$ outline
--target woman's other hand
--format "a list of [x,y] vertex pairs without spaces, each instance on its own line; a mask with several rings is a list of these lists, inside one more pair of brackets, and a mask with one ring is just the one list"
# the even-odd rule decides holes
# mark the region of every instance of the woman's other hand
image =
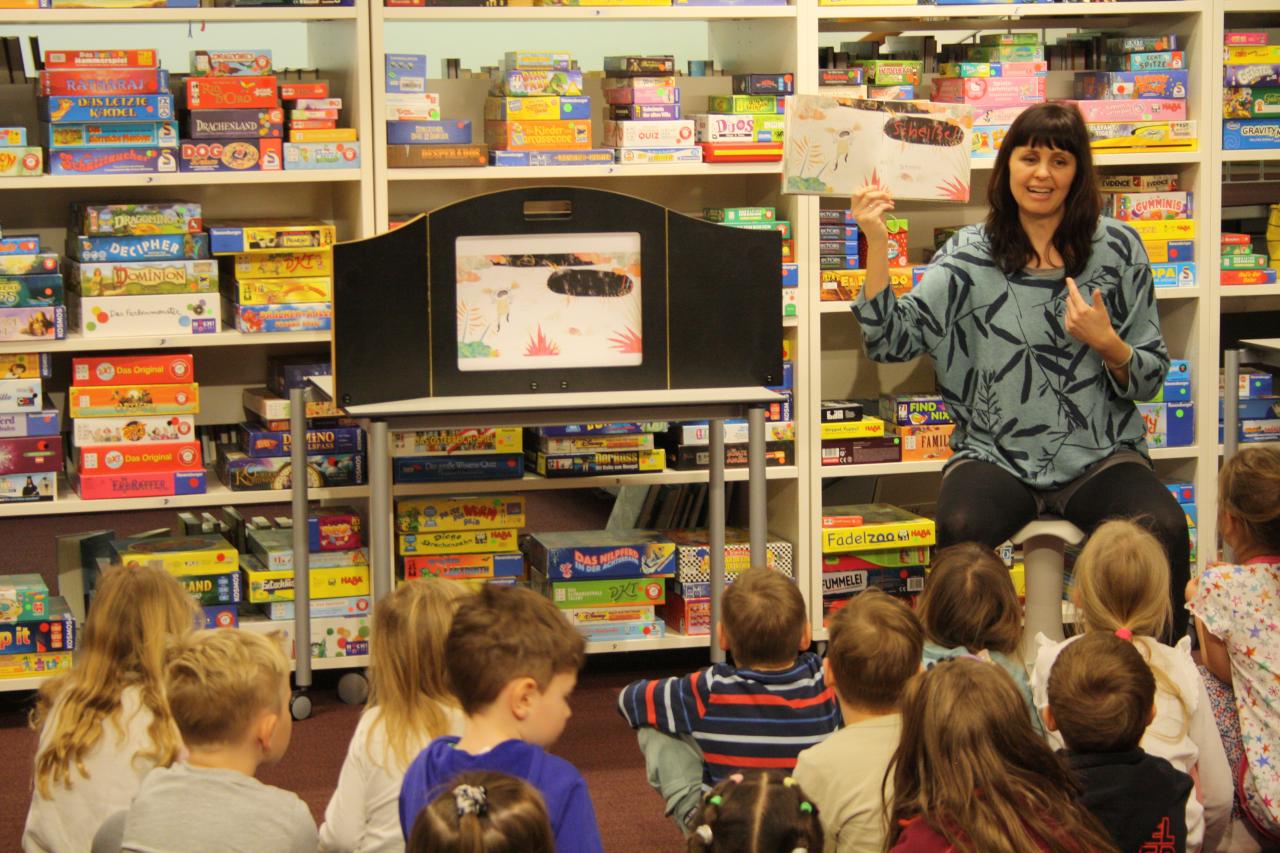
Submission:
[[1114,329],[1100,291],[1094,290],[1091,304],[1084,300],[1073,278],[1066,277],[1067,292],[1064,324],[1067,332],[1078,340],[1104,356],[1110,364],[1122,359],[1118,358],[1107,358],[1108,355],[1118,355],[1115,349],[1125,347]]
[[882,217],[894,209],[894,202],[889,191],[874,185],[865,185],[852,193],[850,200],[850,210],[858,225],[860,231],[866,238],[869,246],[884,247],[887,251],[888,232]]

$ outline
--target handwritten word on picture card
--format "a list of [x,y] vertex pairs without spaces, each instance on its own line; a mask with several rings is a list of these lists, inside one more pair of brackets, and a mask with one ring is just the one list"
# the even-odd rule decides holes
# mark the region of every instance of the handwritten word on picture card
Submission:
[[895,199],[965,201],[970,198],[970,160],[972,109],[967,106],[918,101],[881,101],[842,97],[799,95],[788,98],[785,135],[786,145],[783,167],[783,191],[787,193],[846,196],[865,184],[876,184],[891,191]]

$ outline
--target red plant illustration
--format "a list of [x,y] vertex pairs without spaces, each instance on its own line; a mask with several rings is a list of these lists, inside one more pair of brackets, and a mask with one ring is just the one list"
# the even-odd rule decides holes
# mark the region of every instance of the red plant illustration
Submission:
[[624,354],[642,354],[642,340],[640,336],[635,333],[631,327],[627,327],[623,330],[615,333],[609,340],[613,348]]
[[524,354],[527,356],[550,356],[559,355],[560,351],[558,345],[553,341],[545,337],[539,323],[536,336],[531,335]]
[[970,196],[970,187],[957,179],[948,179],[941,184],[936,188],[944,194],[947,199],[957,201],[967,201]]

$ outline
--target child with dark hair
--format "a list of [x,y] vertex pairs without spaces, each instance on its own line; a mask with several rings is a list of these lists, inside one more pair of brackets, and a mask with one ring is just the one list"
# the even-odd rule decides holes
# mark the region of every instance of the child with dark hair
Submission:
[[539,792],[526,782],[510,775],[493,771],[478,771],[458,775],[445,786],[434,800],[418,814],[408,841],[407,853],[555,853],[556,847],[545,804]]
[[1149,665],[1130,640],[1112,634],[1094,631],[1065,647],[1052,667],[1047,683],[1048,706],[1043,712],[1047,728],[1060,733],[1066,745],[1065,756],[1084,787],[1079,800],[1106,828],[1121,851],[1160,850],[1181,853],[1187,849],[1186,806],[1194,781],[1163,758],[1146,754],[1139,744],[1155,715],[1156,680]]
[[667,812],[687,834],[705,786],[717,784],[731,773],[744,769],[793,769],[799,752],[824,740],[841,725],[840,709],[817,656],[806,650],[812,641],[807,609],[795,582],[770,569],[754,568],[739,574],[724,596],[720,643],[733,657],[733,664],[721,663],[688,676],[633,682],[619,694],[619,711],[637,732],[651,785],[664,797]]
[[706,794],[697,818],[697,824],[688,840],[689,853],[740,853],[745,850],[754,853],[818,853],[823,849],[824,835],[817,808],[794,779],[775,770],[732,774]]

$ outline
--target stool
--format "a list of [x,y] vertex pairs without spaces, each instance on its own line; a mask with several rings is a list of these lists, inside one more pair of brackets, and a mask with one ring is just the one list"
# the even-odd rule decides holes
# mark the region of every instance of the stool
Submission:
[[1036,655],[1034,639],[1037,633],[1042,633],[1051,640],[1060,641],[1064,638],[1063,630],[1062,603],[1065,546],[1079,544],[1086,535],[1070,522],[1055,516],[1040,517],[1024,526],[1011,537],[1013,544],[1023,546],[1026,585],[1024,627],[1020,651],[1022,659],[1029,665],[1034,662]]

